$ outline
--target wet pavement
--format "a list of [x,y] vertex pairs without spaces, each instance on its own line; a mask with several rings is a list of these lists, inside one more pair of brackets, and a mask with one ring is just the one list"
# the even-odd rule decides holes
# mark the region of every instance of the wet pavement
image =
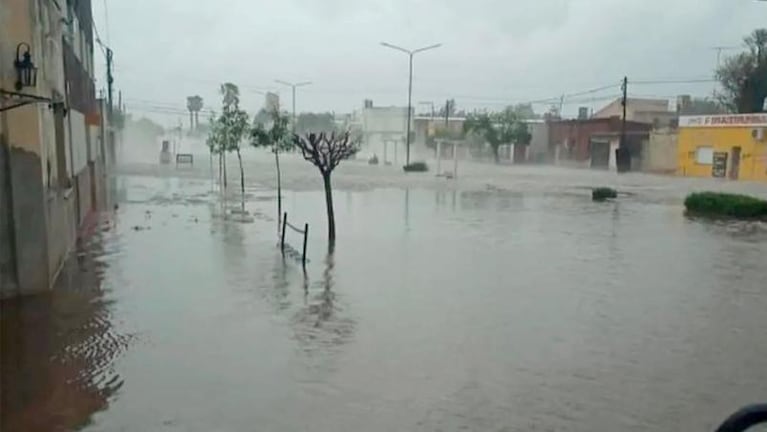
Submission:
[[[334,255],[326,254],[324,202],[317,173],[296,161],[286,160],[284,207],[293,223],[310,223],[309,259],[306,273],[293,257],[282,258],[278,247],[271,165],[255,160],[249,165],[248,209],[253,217],[248,223],[223,220],[204,167],[178,170],[147,165],[126,166],[116,182],[120,208],[104,214],[98,231],[74,254],[54,292],[2,303],[2,430],[171,431],[480,431],[709,430],[741,404],[767,400],[767,314],[767,224],[701,220],[684,217],[681,201],[687,191],[715,187],[767,195],[767,186],[539,168],[467,166],[459,181],[401,174],[387,167],[343,166],[334,178],[338,239]],[[617,184],[624,194],[615,202],[591,203],[589,186]],[[301,237],[288,232],[288,241],[299,250]]]

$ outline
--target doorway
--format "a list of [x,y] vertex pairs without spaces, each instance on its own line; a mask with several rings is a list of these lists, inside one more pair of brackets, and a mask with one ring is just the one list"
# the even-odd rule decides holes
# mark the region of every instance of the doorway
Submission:
[[610,145],[609,141],[598,140],[592,139],[590,142],[590,153],[591,158],[590,163],[591,168],[604,169],[608,169],[610,160]]
[[741,157],[741,147],[733,147],[732,150],[731,165],[729,178],[733,180],[737,180],[739,176],[739,169]]

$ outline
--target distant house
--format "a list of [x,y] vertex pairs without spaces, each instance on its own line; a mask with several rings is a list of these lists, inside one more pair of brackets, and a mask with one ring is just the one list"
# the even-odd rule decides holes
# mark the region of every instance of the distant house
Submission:
[[[359,131],[361,139],[360,148],[360,157],[368,158],[375,155],[383,162],[404,163],[406,150],[407,120],[407,107],[390,106],[386,107],[374,107],[371,100],[366,100],[364,106],[352,114],[349,126],[353,129]],[[413,151],[411,142],[411,156]]]
[[[675,108],[672,110],[668,99],[661,99],[628,98],[626,105],[626,119],[630,121],[649,124],[655,127],[666,127],[675,124],[678,115]],[[623,108],[620,97],[595,113],[591,118],[605,118],[616,117],[621,118],[623,114]]]

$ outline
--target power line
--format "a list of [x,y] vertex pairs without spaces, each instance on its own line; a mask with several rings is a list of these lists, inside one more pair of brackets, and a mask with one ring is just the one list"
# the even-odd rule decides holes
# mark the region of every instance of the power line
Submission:
[[665,80],[632,80],[631,83],[633,85],[641,85],[680,84],[684,84],[707,83],[715,82],[718,80],[711,78],[701,78],[699,79],[687,79]]

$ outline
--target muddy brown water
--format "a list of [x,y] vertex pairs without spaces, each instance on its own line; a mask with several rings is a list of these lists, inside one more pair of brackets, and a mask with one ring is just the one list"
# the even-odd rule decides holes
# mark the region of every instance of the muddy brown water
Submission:
[[[672,179],[624,179],[632,193],[611,203],[591,203],[586,185],[603,177],[576,178],[564,192],[557,181],[532,188],[514,187],[531,182],[527,175],[507,184],[487,184],[485,171],[447,188],[386,174],[362,187],[343,187],[360,177],[352,171],[340,175],[335,197],[339,239],[333,256],[326,255],[323,197],[310,179],[287,178],[284,206],[293,222],[310,224],[309,263],[305,274],[293,256],[283,259],[276,245],[275,197],[268,185],[253,182],[248,189],[249,224],[222,220],[205,176],[123,176],[117,180],[120,208],[103,216],[99,231],[74,254],[54,292],[2,303],[2,430],[171,431],[455,431],[710,430],[738,405],[767,400],[767,224],[691,219],[683,215],[677,191],[691,188]],[[300,237],[288,234],[288,241],[300,250]]]

